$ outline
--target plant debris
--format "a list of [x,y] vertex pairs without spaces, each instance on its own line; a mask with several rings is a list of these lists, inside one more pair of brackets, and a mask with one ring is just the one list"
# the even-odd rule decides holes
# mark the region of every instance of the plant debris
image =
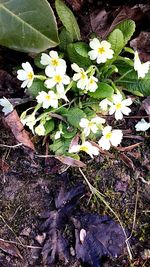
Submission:
[[61,187],[59,193],[55,199],[55,205],[56,209],[41,216],[47,220],[41,225],[40,230],[46,234],[46,238],[44,242],[41,254],[43,259],[43,263],[48,265],[55,263],[58,259],[64,262],[65,265],[71,261],[72,257],[70,254],[70,249],[71,245],[67,239],[67,236],[65,232],[69,225],[75,227],[72,227],[72,231],[70,234],[74,235],[75,231],[75,250],[76,254],[75,256],[76,260],[82,260],[80,261],[87,264],[90,266],[97,267],[101,267],[101,259],[103,256],[112,257],[117,257],[122,253],[125,246],[125,238],[124,234],[120,225],[115,222],[108,216],[101,216],[92,213],[86,214],[84,212],[80,212],[76,216],[74,211],[77,203],[80,197],[85,193],[85,189],[83,185],[80,185],[73,188],[68,191],[66,191],[64,186]]

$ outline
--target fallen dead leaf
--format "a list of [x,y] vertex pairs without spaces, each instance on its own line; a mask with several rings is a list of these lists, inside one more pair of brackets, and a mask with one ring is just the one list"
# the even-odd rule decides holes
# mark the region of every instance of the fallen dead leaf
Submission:
[[74,167],[83,168],[81,167],[86,167],[86,164],[85,164],[79,160],[74,159],[70,157],[64,156],[53,156],[64,164]]
[[2,159],[0,159],[0,170],[1,168],[2,172],[7,173],[9,170],[10,166]]
[[135,148],[142,144],[142,142],[140,142],[126,147],[116,147],[116,150],[123,152],[128,151],[130,151]]
[[31,140],[30,139],[28,134],[24,128],[22,123],[21,123],[20,119],[16,110],[14,110],[6,116],[5,117],[4,119],[6,123],[11,130],[16,139],[16,141],[23,144],[23,146],[24,146],[32,150],[33,151],[35,150],[34,146]]
[[147,114],[149,117],[149,122],[150,120],[150,96],[149,96],[144,100],[142,102],[141,109],[144,109]]
[[135,170],[135,167],[132,160],[126,155],[124,153],[120,153],[120,158],[125,164],[125,165],[133,170]]
[[13,256],[18,257],[22,259],[22,257],[18,249],[14,244],[10,243],[8,243],[8,242],[1,239],[0,240],[0,249],[9,254]]
[[137,50],[139,54],[139,56],[142,62],[145,62],[150,60],[150,32],[146,32],[142,31],[137,38],[133,39],[130,43],[130,45],[135,51]]

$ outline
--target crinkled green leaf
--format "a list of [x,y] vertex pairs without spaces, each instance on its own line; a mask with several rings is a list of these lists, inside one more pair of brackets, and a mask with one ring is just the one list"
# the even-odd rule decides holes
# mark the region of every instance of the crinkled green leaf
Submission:
[[36,97],[40,91],[47,91],[47,88],[44,86],[43,81],[39,80],[40,79],[35,79],[32,84],[31,87],[27,88],[27,93],[31,95],[32,97]]
[[149,73],[144,77],[146,78],[142,78],[138,79],[138,77],[136,71],[132,70],[128,72],[126,76],[125,76],[116,83],[120,85],[121,85],[126,89],[133,93],[134,95],[134,92],[137,96],[137,90],[145,96],[149,96],[150,94],[150,70]]
[[63,125],[63,130],[62,128],[63,133],[63,137],[67,139],[69,138],[73,138],[75,135],[77,131],[78,130],[72,127],[67,127],[64,123]]
[[0,45],[2,45],[18,51],[38,53],[47,49],[53,47],[57,46],[59,42],[58,37],[58,33],[56,21],[53,11],[49,5],[48,1],[44,0],[10,0],[6,1],[1,1],[0,8]]
[[46,135],[53,131],[53,130],[55,126],[54,120],[50,119],[52,120],[47,121],[44,125],[46,131],[45,135]]
[[113,58],[107,61],[107,63],[111,64],[111,63],[115,61],[117,57],[120,53],[122,50],[124,46],[124,37],[122,31],[118,29],[116,29],[112,31],[109,35],[107,39],[107,41],[111,43],[111,48],[113,49],[114,53]]
[[120,31],[123,33],[124,41],[124,45],[126,45],[131,38],[133,34],[135,31],[135,22],[133,20],[130,19],[126,20],[125,20],[120,23],[116,26],[116,29],[122,30]]
[[79,65],[79,66],[83,68],[88,68],[91,64],[92,66],[92,63],[88,55],[89,50],[89,46],[85,43],[83,42],[79,42],[74,44],[69,44],[67,47],[68,56],[71,62],[71,63],[75,63]]
[[62,23],[66,29],[69,33],[72,40],[75,41],[79,40],[81,39],[79,26],[73,13],[66,5],[63,0],[56,0],[55,3],[56,10],[59,17],[62,22]]
[[50,149],[57,155],[63,155],[68,152],[70,143],[71,141],[71,139],[64,139],[66,140],[62,139],[57,139],[59,140],[55,140],[54,139],[53,144],[50,145]]
[[88,92],[88,93],[91,97],[95,99],[99,99],[108,98],[112,96],[114,92],[114,89],[108,84],[103,82],[99,82],[98,85],[98,87],[96,91],[94,92]]
[[79,108],[73,107],[75,108],[71,108],[67,114],[65,114],[65,115],[67,119],[68,123],[76,128],[80,128],[79,125],[80,120],[85,117],[86,117],[86,114]]

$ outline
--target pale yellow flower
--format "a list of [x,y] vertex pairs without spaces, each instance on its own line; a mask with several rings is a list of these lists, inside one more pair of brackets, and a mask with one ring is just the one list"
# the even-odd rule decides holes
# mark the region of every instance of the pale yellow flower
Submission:
[[22,63],[22,67],[23,69],[17,71],[17,75],[18,73],[17,77],[20,81],[24,81],[23,82],[21,85],[22,88],[25,88],[27,86],[28,88],[31,87],[32,84],[34,79],[34,74],[33,69],[29,62],[25,62],[27,63]]
[[38,103],[43,105],[41,106],[45,109],[49,108],[50,107],[57,108],[58,106],[58,98],[56,94],[52,91],[49,91],[47,94],[45,91],[41,91],[36,98]]
[[116,147],[120,144],[123,137],[123,134],[121,130],[112,130],[112,127],[111,126],[107,126],[103,129],[102,133],[103,135],[99,141],[99,143],[98,141],[100,147],[104,150],[109,150],[111,146],[111,145]]
[[97,127],[102,125],[101,124],[105,123],[105,119],[98,117],[96,117],[94,118],[89,121],[88,119],[84,118],[82,118],[79,124],[81,128],[84,128],[83,132],[85,136],[87,136],[91,133],[90,132],[96,133],[98,130],[99,128]]
[[84,142],[80,145],[74,145],[69,149],[69,153],[76,153],[80,151],[84,151],[85,152],[91,156],[92,159],[93,157],[93,155],[98,155],[99,153],[99,148],[95,146],[93,146],[90,142],[86,141]]
[[91,42],[90,40],[90,44],[89,44],[92,49],[88,54],[91,60],[96,60],[97,64],[104,63],[109,59],[113,58],[114,51],[111,49],[111,45],[108,41],[104,40],[100,42],[97,38],[94,38]]

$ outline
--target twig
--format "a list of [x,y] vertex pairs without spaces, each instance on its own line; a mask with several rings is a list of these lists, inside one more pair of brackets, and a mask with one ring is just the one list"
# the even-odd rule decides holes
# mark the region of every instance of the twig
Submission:
[[6,242],[12,244],[13,244],[24,247],[25,248],[30,248],[39,249],[43,249],[40,247],[36,246],[24,245],[24,244],[13,241],[9,240],[1,239],[0,237],[0,241]]
[[135,227],[136,218],[137,212],[138,196],[139,196],[138,188],[137,186],[137,191],[136,195],[135,206],[134,212],[133,221],[131,232],[131,233],[127,240],[130,240],[133,234],[133,231]]
[[13,148],[19,147],[23,145],[24,144],[20,143],[12,146],[3,144],[0,144],[0,147]]
[[110,206],[108,202],[104,199],[103,195],[94,187],[91,184],[88,180],[87,178],[81,169],[80,167],[79,170],[89,187],[92,193],[96,195],[107,207],[117,219],[121,227],[124,234],[126,240],[125,240],[127,248],[127,249],[129,256],[130,260],[132,260],[133,259],[131,249],[129,241],[128,243],[128,238],[123,225],[119,217],[118,216]]

